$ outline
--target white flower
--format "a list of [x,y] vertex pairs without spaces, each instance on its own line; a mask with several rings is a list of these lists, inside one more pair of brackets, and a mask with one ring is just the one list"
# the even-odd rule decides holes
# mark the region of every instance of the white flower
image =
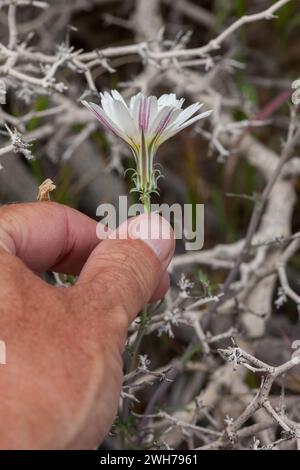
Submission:
[[82,101],[85,106],[92,111],[102,125],[124,140],[132,149],[136,163],[136,170],[134,176],[136,190],[144,194],[149,194],[157,189],[157,170],[153,170],[153,160],[159,146],[168,139],[195,122],[209,115],[211,111],[207,111],[200,114],[196,114],[203,105],[199,103],[195,103],[183,110],[182,106],[185,99],[177,99],[176,94],[164,94],[158,99],[154,96],[145,97],[141,92],[132,97],[128,106],[118,91],[112,90],[110,95],[107,91],[100,94],[102,108],[95,103]]

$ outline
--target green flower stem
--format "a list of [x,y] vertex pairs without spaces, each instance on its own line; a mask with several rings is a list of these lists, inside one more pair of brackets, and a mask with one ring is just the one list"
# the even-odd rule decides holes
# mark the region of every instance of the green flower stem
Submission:
[[[139,326],[134,343],[132,347],[132,352],[130,353],[130,357],[127,369],[127,373],[134,371],[137,366],[138,362],[138,357],[141,343],[145,334],[148,325],[149,317],[148,306],[145,306],[143,310],[140,315],[140,322]],[[150,193],[146,192],[140,195],[140,200],[143,204],[145,213],[151,213],[151,202]],[[123,403],[122,416],[122,420],[124,424],[128,422],[129,416],[130,401],[125,397]],[[124,429],[121,436],[123,449],[126,449],[127,443],[126,434]]]
[[150,194],[149,192],[145,192],[141,194],[140,199],[140,200],[143,204],[145,213],[150,213],[151,211],[151,203]]

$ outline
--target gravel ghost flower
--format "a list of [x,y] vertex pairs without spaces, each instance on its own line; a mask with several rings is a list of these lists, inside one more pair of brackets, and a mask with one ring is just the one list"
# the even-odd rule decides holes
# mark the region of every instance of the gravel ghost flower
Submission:
[[111,93],[105,92],[100,94],[101,100],[101,107],[94,103],[82,101],[85,106],[90,109],[103,126],[125,141],[131,147],[136,163],[136,169],[134,173],[135,190],[141,193],[140,200],[144,202],[151,192],[157,191],[157,180],[160,174],[159,170],[154,168],[154,157],[160,145],[183,129],[197,121],[209,115],[211,110],[198,114],[202,104],[198,103],[193,104],[182,110],[184,99],[178,99],[174,93],[161,95],[158,99],[154,96],[145,97],[141,92],[132,97],[128,105],[118,91],[112,89]]

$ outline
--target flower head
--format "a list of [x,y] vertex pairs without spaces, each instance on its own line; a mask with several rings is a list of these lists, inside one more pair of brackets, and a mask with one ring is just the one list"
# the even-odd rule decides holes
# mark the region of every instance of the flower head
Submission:
[[128,106],[118,91],[112,89],[111,94],[107,92],[101,93],[101,107],[94,103],[83,101],[84,106],[90,109],[103,126],[111,131],[122,139],[131,147],[136,163],[136,169],[134,176],[136,190],[143,194],[149,194],[157,189],[157,181],[158,173],[153,166],[153,160],[159,146],[168,139],[195,122],[209,115],[211,111],[207,111],[200,114],[198,112],[203,105],[199,103],[193,104],[183,110],[182,106],[185,99],[177,99],[176,94],[164,94],[158,99],[154,96],[145,97],[141,92],[132,97]]

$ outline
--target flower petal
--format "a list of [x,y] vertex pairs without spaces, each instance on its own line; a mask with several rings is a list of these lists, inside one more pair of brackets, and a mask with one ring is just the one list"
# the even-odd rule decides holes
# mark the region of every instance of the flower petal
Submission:
[[128,107],[125,101],[122,96],[117,90],[113,89],[112,91],[111,89],[111,94],[113,98],[114,99],[120,101],[124,104],[127,109]]
[[197,115],[181,124],[179,128],[178,127],[178,132],[194,123],[195,122],[208,116],[212,113],[212,110],[209,110]]
[[115,134],[119,136],[124,139],[126,137],[124,133],[117,124],[110,119],[110,118],[101,107],[94,103],[85,101],[82,101],[82,104],[89,109],[93,113],[103,126]]
[[164,106],[163,108],[159,110],[157,115],[156,116],[153,120],[148,130],[148,134],[150,138],[156,135],[164,129],[168,124],[170,120],[173,110],[173,108],[169,106]]
[[158,107],[161,108],[164,106],[171,106],[175,108],[181,108],[184,102],[184,99],[182,99],[178,100],[175,93],[172,93],[168,94],[163,94],[158,100]]
[[159,107],[166,106],[174,106],[174,108],[177,104],[176,94],[173,93],[169,94],[164,94],[159,97],[158,102]]
[[136,170],[134,175],[135,189],[144,194],[157,190],[157,177],[153,165],[153,158],[159,146],[178,132],[197,121],[209,115],[211,111],[197,114],[202,105],[196,103],[182,110],[184,99],[177,99],[176,94],[172,93],[163,95],[158,99],[154,96],[145,97],[141,92],[132,97],[128,106],[120,93],[116,90],[100,93],[102,108],[96,104],[83,101],[84,105],[93,112],[102,125],[123,139],[132,149],[136,163]]
[[132,119],[135,125],[136,129],[139,129],[139,111],[142,100],[143,102],[144,96],[142,93],[138,93],[138,94],[133,96],[130,101],[129,108]]
[[203,106],[203,104],[197,103],[195,103],[186,108],[187,109],[182,110],[176,121],[176,124],[180,125],[190,118],[194,114]]
[[113,98],[111,96],[108,92],[105,92],[100,94],[101,98],[101,105],[106,114],[114,121],[115,120],[114,109],[114,105],[113,107],[114,102]]
[[178,133],[195,122],[206,117],[211,114],[212,110],[209,110],[193,117],[179,126],[175,125],[169,127],[161,137],[159,140],[159,145],[160,145],[164,142]]
[[156,97],[155,96],[151,96],[147,99],[149,100],[149,114],[148,129],[149,129],[157,115],[158,111],[158,101]]
[[144,97],[140,104],[139,113],[139,129],[143,130],[146,134],[148,130],[150,125],[153,121],[157,115],[158,108],[157,104],[157,100],[155,96],[151,96],[147,98]]
[[135,125],[128,108],[121,102],[121,101],[117,100],[113,103],[114,107],[114,111],[115,121],[118,125],[123,130],[126,135],[136,143],[139,142],[139,135],[138,130]]

